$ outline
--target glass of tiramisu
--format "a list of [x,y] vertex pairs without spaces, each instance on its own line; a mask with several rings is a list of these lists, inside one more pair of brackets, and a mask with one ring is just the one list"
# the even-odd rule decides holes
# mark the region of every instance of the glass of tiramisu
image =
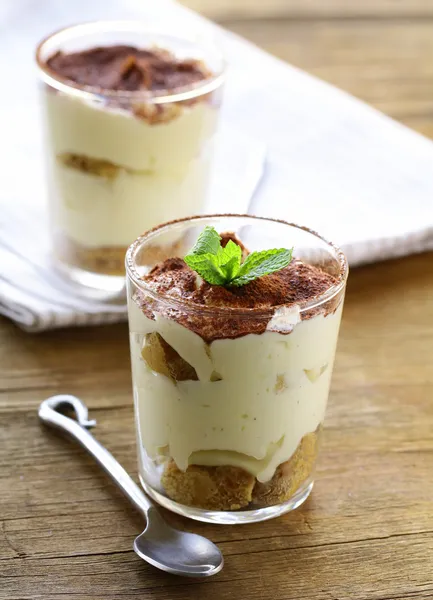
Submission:
[[177,220],[155,228],[138,238],[129,248],[126,257],[130,342],[140,478],[145,491],[162,505],[185,516],[215,523],[239,523],[265,520],[296,508],[307,498],[312,488],[319,440],[328,397],[348,271],[346,259],[338,248],[307,228],[270,219],[247,216],[218,215]]
[[69,27],[51,35],[38,46],[37,57],[41,84],[48,166],[50,209],[55,263],[67,277],[91,288],[116,292],[124,286],[124,260],[126,249],[138,235],[163,221],[203,212],[208,184],[224,76],[224,62],[217,48],[210,42],[152,30],[138,23],[124,22],[96,22]]

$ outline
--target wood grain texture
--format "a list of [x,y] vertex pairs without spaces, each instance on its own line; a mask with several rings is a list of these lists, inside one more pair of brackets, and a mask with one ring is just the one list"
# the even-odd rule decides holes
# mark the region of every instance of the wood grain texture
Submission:
[[[54,393],[69,392],[84,398],[98,422],[95,434],[136,477],[135,449],[127,325],[50,332],[38,335],[27,335],[5,320],[0,321],[0,600],[263,600],[433,600],[433,254],[425,254],[353,270],[350,278],[315,490],[305,505],[290,515],[261,524],[236,527],[201,525],[167,514],[167,518],[179,526],[208,536],[220,545],[227,561],[223,572],[206,582],[187,581],[163,574],[140,561],[131,548],[132,540],[144,525],[118,491],[77,445],[40,426],[35,412],[41,400]],[[360,3],[343,0],[236,0],[188,0],[184,3],[204,12],[277,55],[345,89],[426,134],[433,136],[433,3],[428,0],[366,0]]]
[[433,3],[429,0],[291,0],[181,0],[183,4],[215,20],[224,21],[232,19],[272,18],[309,19],[327,18],[338,19],[355,19],[363,17],[376,19],[385,18],[402,18],[433,15]]
[[167,576],[142,563],[131,550],[131,541],[144,525],[122,496],[78,446],[39,425],[36,414],[38,403],[49,394],[67,391],[83,396],[99,422],[95,434],[135,476],[135,449],[126,325],[52,332],[30,337],[6,321],[1,321],[0,370],[1,465],[0,594],[1,600],[72,599],[80,600],[161,599],[179,600],[209,598],[225,600],[251,599],[372,600],[431,599],[433,595],[433,255],[426,254],[354,270],[350,279],[315,491],[305,505],[294,513],[263,524],[233,527],[201,525],[167,515],[176,525],[207,535],[220,545],[227,562],[222,573],[203,584]]

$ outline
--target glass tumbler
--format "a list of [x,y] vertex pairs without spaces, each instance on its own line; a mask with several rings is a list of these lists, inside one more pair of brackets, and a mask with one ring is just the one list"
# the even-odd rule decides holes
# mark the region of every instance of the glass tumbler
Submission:
[[[280,515],[297,507],[307,498],[312,488],[319,439],[327,403],[348,272],[347,260],[338,248],[310,230],[296,225],[270,219],[247,216],[216,215],[188,218],[162,225],[139,237],[129,248],[126,257],[130,343],[140,479],[145,491],[164,507],[197,520],[218,523],[239,523],[260,521]],[[208,224],[220,232],[234,232],[249,251],[293,247],[293,256],[333,276],[332,283],[324,292],[298,304],[268,308],[234,308],[199,305],[156,291],[143,279],[158,262],[171,257],[184,257]]]
[[[149,29],[140,23],[128,22],[95,22],[69,27],[53,34],[39,44],[36,55],[40,78],[44,121],[50,211],[54,261],[59,270],[69,279],[94,289],[116,292],[124,288],[124,260],[126,249],[138,235],[164,221],[203,212],[212,160],[224,75],[224,62],[219,52],[210,42],[196,41]],[[167,50],[179,60],[200,60],[209,74],[206,78],[187,87],[154,91],[117,91],[78,84],[63,78],[46,63],[57,52],[69,53],[114,45],[126,45],[144,49]]]

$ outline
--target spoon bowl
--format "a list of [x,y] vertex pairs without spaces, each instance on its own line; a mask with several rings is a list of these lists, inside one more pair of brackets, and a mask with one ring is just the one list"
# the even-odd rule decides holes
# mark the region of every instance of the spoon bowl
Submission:
[[193,577],[207,577],[218,573],[222,568],[224,563],[222,554],[216,545],[209,540],[199,535],[177,530],[167,524],[162,518],[155,508],[151,508],[148,515],[148,524],[144,531],[134,540],[133,548],[137,555],[154,566],[172,574]]

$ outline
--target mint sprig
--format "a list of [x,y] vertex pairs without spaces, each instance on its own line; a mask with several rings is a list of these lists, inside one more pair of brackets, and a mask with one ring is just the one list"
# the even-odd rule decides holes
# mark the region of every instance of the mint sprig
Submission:
[[230,239],[225,247],[221,247],[221,238],[213,227],[207,226],[198,238],[196,243],[184,259],[187,265],[201,276],[207,282],[213,285],[228,286],[242,286],[258,278],[280,270],[290,264],[293,249],[273,249],[250,253],[242,264],[242,251],[240,246]]

